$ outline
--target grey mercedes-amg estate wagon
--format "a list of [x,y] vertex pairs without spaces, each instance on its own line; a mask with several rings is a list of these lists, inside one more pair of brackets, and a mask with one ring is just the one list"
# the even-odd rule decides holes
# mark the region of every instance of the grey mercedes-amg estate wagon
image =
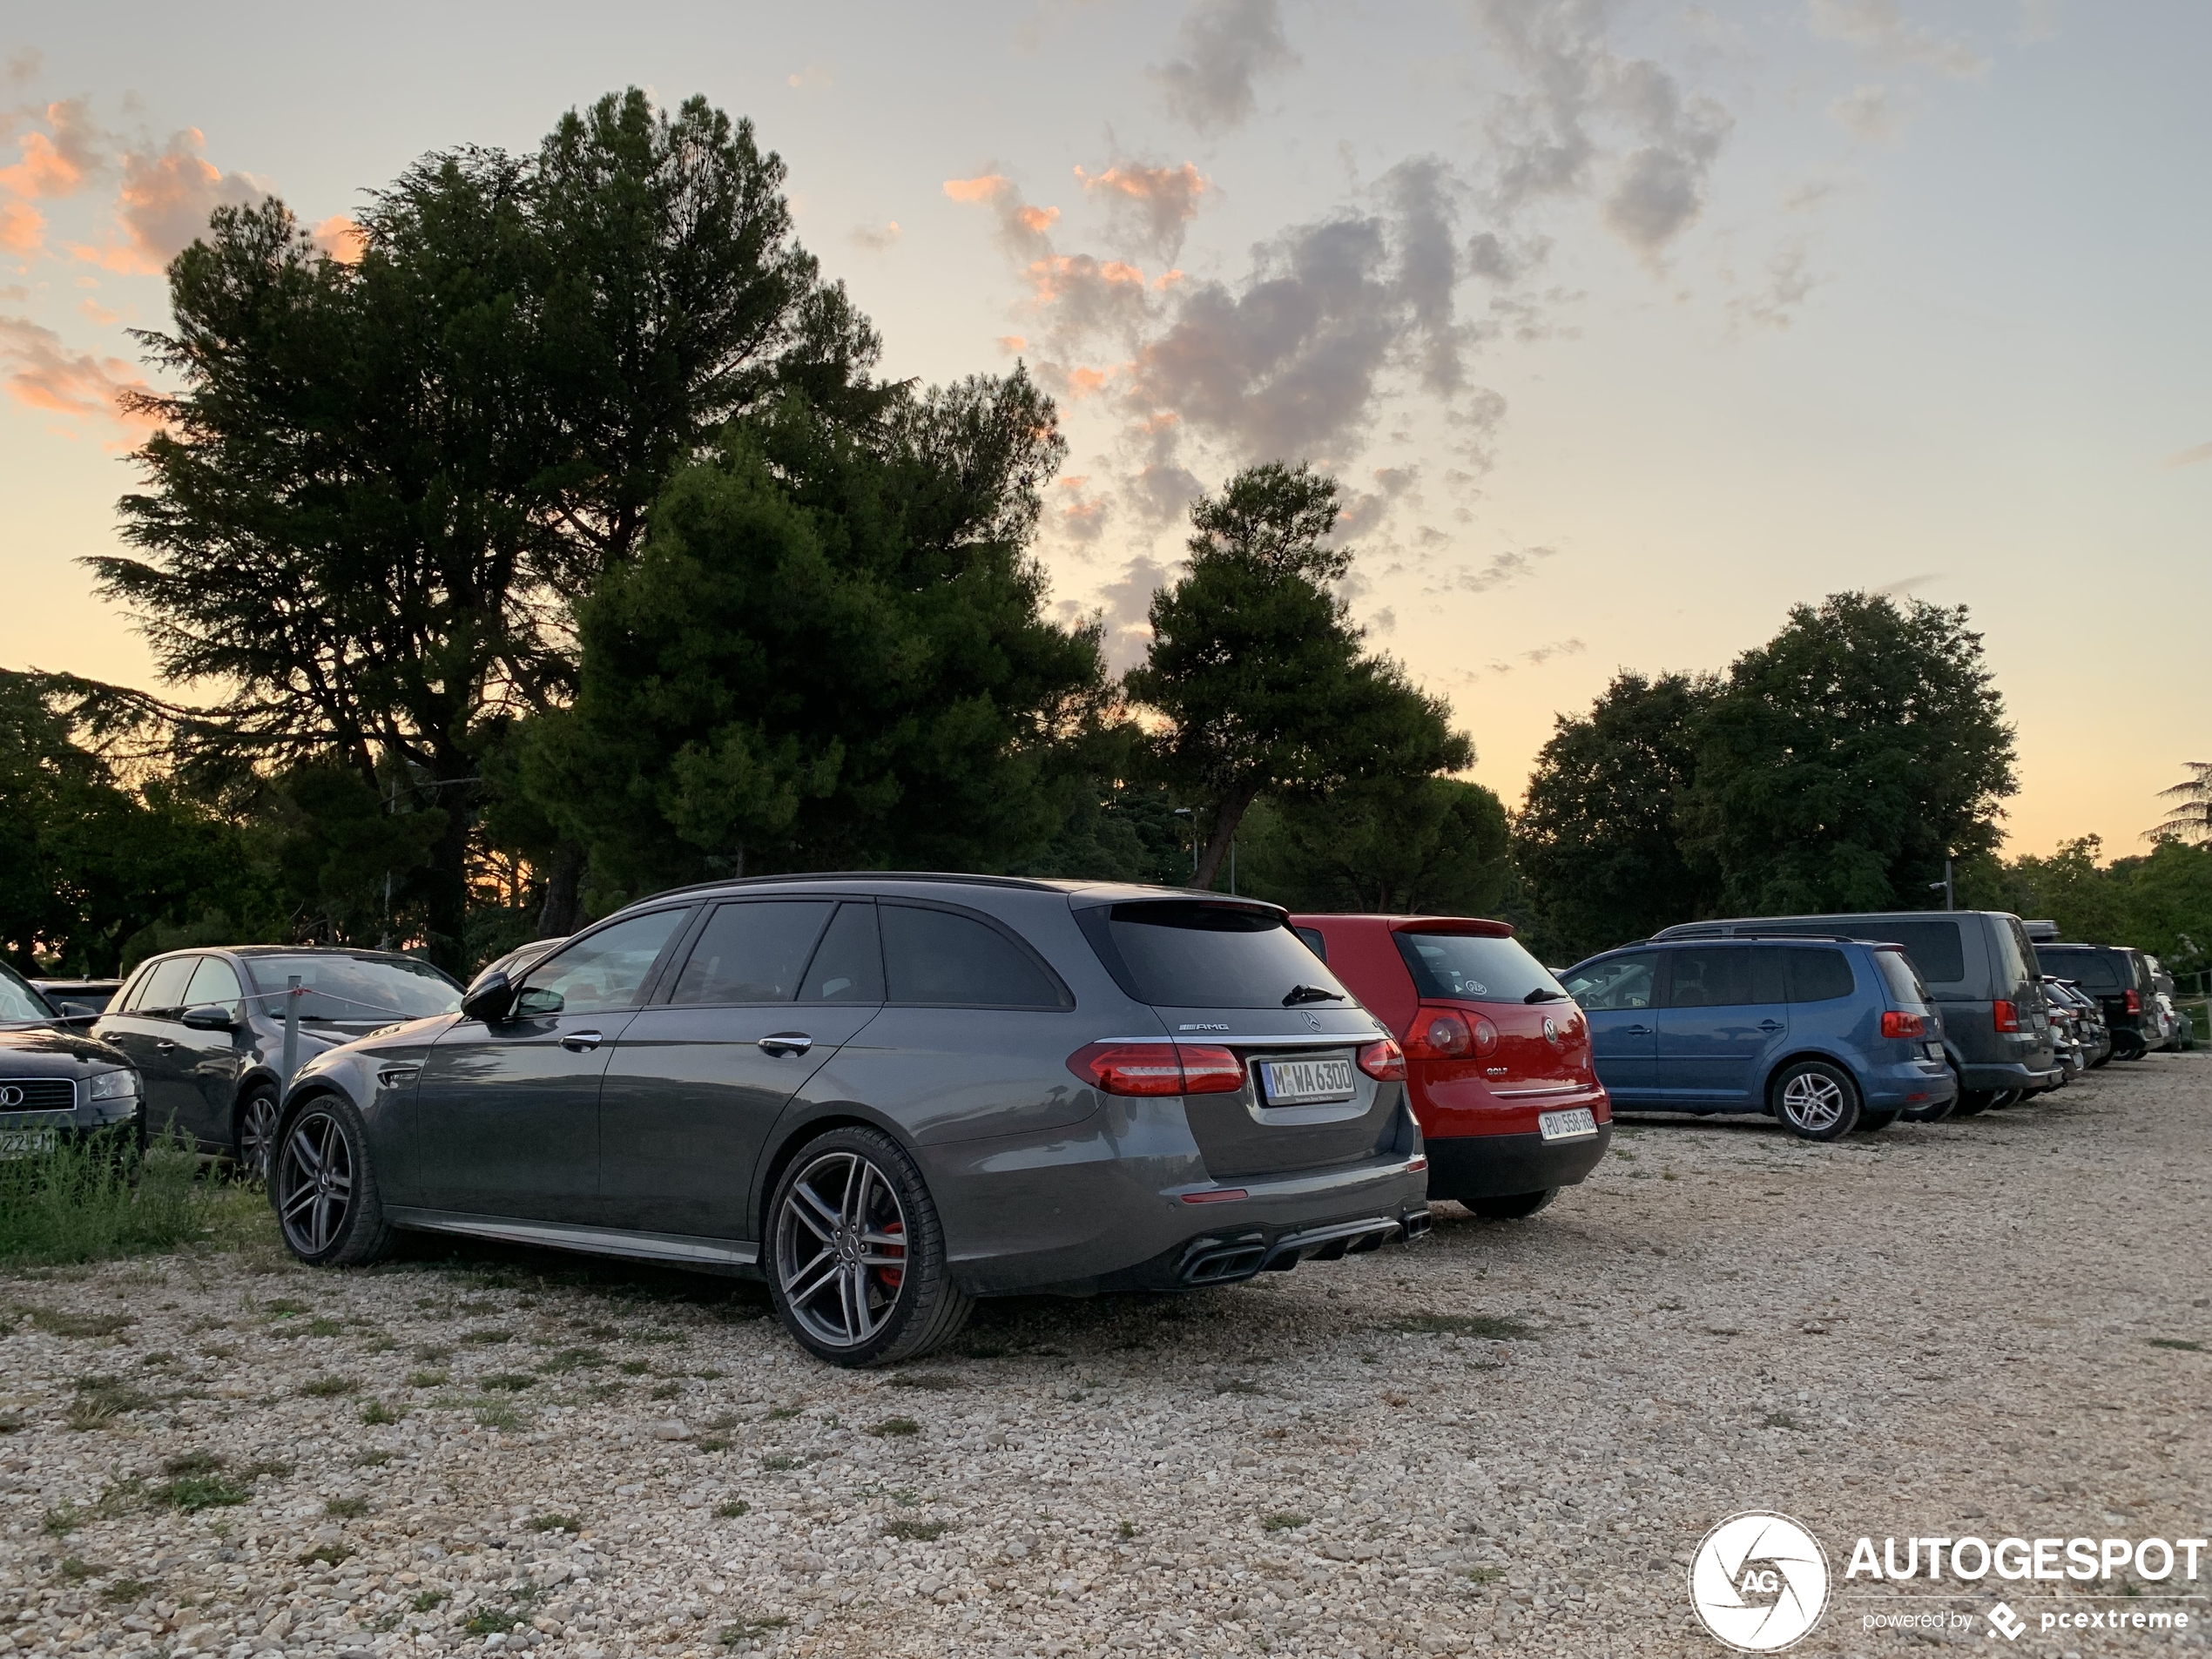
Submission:
[[270,1185],[286,1241],[305,1262],[342,1265],[375,1259],[405,1227],[475,1234],[760,1275],[792,1335],[822,1359],[854,1366],[912,1358],[951,1336],[978,1295],[1216,1285],[1419,1236],[1427,1228],[1426,1164],[1398,1046],[1268,904],[1143,887],[992,878],[855,874],[754,879],[656,895],[575,936],[515,980],[487,972],[454,1014],[412,1022],[314,1056],[287,1093]]

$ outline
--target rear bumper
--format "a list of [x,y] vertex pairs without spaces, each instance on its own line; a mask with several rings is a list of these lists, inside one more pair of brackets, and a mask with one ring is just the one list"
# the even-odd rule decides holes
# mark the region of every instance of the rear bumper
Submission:
[[1540,1134],[1512,1134],[1428,1139],[1424,1144],[1430,1161],[1428,1194],[1433,1199],[1460,1199],[1509,1196],[1581,1184],[1602,1159],[1610,1142],[1614,1126],[1609,1121],[1600,1124],[1595,1135],[1564,1141],[1545,1142]]
[[2038,1090],[2057,1086],[2066,1077],[2063,1066],[2039,1067],[2007,1062],[1963,1063],[1959,1069],[1961,1088],[1976,1090]]

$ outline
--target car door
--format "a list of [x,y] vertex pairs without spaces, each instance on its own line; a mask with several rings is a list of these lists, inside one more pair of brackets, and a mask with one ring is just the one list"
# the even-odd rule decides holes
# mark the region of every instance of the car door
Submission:
[[97,1029],[100,1038],[122,1049],[139,1073],[145,1092],[146,1127],[158,1136],[172,1127],[198,1136],[203,1102],[185,1071],[190,1052],[181,1045],[187,1035],[180,1022],[185,992],[200,956],[181,955],[156,961],[128,1000],[130,1007],[120,1015],[104,1016]]
[[245,1054],[236,1027],[245,1017],[245,992],[237,972],[225,958],[210,955],[199,958],[183,995],[184,1009],[218,1005],[226,1008],[234,1022],[232,1029],[198,1030],[179,1023],[172,1036],[176,1046],[170,1057],[187,1087],[192,1118],[190,1127],[211,1150],[231,1151],[234,1137],[233,1116]]
[[[1748,945],[1720,944],[1671,951],[1666,995],[1657,1018],[1656,1071],[1661,1099],[1732,1105],[1750,1100],[1752,1078],[1764,1052],[1788,1033],[1788,1010],[1777,961],[1760,961],[1762,952]],[[1767,987],[1755,986],[1755,974],[1774,981]]]
[[1601,1082],[1615,1099],[1629,1103],[1650,1098],[1656,1089],[1656,1013],[1655,1008],[1665,953],[1647,950],[1606,958],[1570,979],[1567,987],[1583,1010],[1589,1025],[1594,1063]]
[[576,939],[526,974],[507,1018],[490,1022],[461,1018],[442,1035],[425,1056],[408,1113],[421,1206],[437,1211],[579,1224],[601,1224],[599,1102],[602,1081],[616,1048],[693,907],[678,907],[624,918]]
[[878,1015],[884,994],[873,903],[824,898],[741,900],[713,906],[651,1004],[632,1017],[610,1061],[600,1103],[602,1190],[607,1224],[631,1231],[725,1240],[745,1239],[749,1194],[762,1146],[788,1101],[837,1050]]

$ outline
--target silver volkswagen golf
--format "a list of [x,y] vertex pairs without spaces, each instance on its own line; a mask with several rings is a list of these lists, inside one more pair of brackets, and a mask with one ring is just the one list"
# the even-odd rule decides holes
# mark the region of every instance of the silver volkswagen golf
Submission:
[[287,1244],[306,1263],[343,1266],[375,1260],[405,1228],[528,1242],[765,1277],[785,1325],[813,1353],[840,1366],[879,1365],[920,1355],[952,1335],[982,1295],[1212,1286],[1418,1237],[1427,1229],[1426,1162],[1398,1045],[1267,904],[1144,887],[977,877],[867,873],[747,880],[660,894],[579,934],[515,979],[489,971],[469,988],[459,1012],[399,1026],[314,1057],[287,1093],[270,1188]]

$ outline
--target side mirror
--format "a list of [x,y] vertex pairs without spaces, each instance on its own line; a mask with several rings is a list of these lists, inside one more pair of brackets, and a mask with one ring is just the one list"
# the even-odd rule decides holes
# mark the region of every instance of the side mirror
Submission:
[[489,1023],[496,1023],[506,1015],[515,999],[515,988],[504,971],[493,971],[470,987],[462,998],[461,1011],[465,1018]]
[[98,1010],[82,1003],[68,1001],[59,1001],[55,1005],[59,1021],[64,1023],[78,1024],[91,1022],[99,1017]]
[[231,1031],[236,1029],[237,1021],[231,1008],[224,1005],[210,1004],[189,1008],[181,1015],[181,1023],[188,1029],[205,1031]]

